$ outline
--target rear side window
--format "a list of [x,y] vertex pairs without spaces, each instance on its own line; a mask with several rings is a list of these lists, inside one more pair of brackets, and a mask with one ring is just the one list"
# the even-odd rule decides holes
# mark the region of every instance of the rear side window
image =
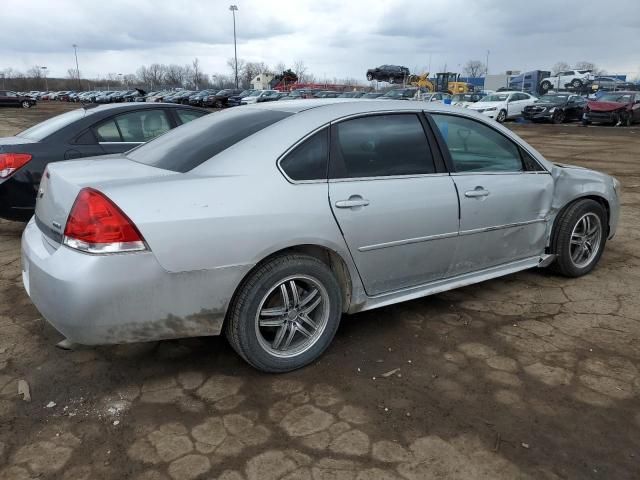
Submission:
[[456,172],[517,172],[523,170],[523,164],[520,155],[519,147],[513,142],[495,130],[481,123],[471,119],[451,115],[439,114],[431,114],[448,148]]
[[350,178],[426,174],[435,173],[435,166],[423,127],[417,115],[413,114],[395,114],[370,116],[344,121],[334,126],[334,144],[331,157],[331,178]]
[[314,180],[326,180],[327,176],[328,158],[328,127],[312,136],[299,145],[293,150],[280,162],[280,166],[289,178],[297,181]]
[[180,172],[186,172],[196,167],[219,153],[259,131],[293,114],[289,112],[244,108],[237,108],[207,115],[174,129],[154,140],[132,150],[127,154],[130,159],[134,161],[159,168]]
[[178,109],[177,114],[182,124],[187,123],[191,121],[201,117],[207,114],[209,112],[202,112],[194,110],[182,109]]
[[100,125],[96,130],[96,134],[98,138],[99,142],[122,142],[121,136],[117,126],[114,120],[110,120]]

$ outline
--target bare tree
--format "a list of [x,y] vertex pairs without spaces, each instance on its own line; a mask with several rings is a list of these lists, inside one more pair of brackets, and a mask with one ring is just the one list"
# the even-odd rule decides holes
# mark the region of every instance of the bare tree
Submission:
[[555,75],[560,72],[565,70],[569,70],[571,68],[569,64],[567,62],[563,61],[558,61],[552,68],[552,74]]
[[467,77],[473,78],[477,78],[486,75],[487,69],[486,64],[478,60],[469,60],[462,69]]
[[287,68],[284,62],[280,61],[274,66],[274,73],[278,75],[280,74],[287,69]]
[[191,82],[196,90],[198,90],[199,86],[202,82],[202,70],[201,70],[198,58],[195,58],[192,63],[192,71]]
[[577,70],[591,70],[593,74],[598,75],[602,73],[603,73],[602,70],[597,67],[595,63],[587,61],[580,61],[575,64],[574,68]]
[[30,78],[37,79],[43,78],[42,77],[42,71],[39,66],[33,66],[26,72],[26,76]]
[[305,80],[305,75],[307,71],[307,67],[303,60],[299,59],[300,60],[295,60],[293,66],[293,70],[298,77],[298,81],[300,82],[304,82]]
[[165,80],[166,84],[173,87],[183,87],[185,83],[186,78],[185,73],[185,68],[175,64],[166,66]]

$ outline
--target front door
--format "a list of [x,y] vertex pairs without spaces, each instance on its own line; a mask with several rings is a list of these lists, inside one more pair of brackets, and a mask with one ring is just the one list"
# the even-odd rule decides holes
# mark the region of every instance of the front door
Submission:
[[330,205],[357,267],[368,295],[376,295],[429,282],[449,275],[458,228],[458,202],[454,184],[448,174],[437,171],[421,117],[416,112],[366,116],[339,122],[332,126],[329,190]]
[[507,137],[485,124],[469,118],[443,114],[431,114],[448,149],[453,170],[452,177],[456,185],[460,202],[460,235],[458,239],[454,261],[456,274],[468,273],[518,260],[537,256],[544,253],[546,242],[546,220],[551,204],[553,188],[553,179],[534,159]]

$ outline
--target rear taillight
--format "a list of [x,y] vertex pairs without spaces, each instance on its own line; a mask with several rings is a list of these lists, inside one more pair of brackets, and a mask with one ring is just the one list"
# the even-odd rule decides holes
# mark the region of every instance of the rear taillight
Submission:
[[30,161],[32,157],[30,154],[22,153],[0,153],[0,178],[3,179],[7,178],[13,174],[17,170],[23,166]]
[[73,205],[65,227],[63,243],[69,247],[89,253],[100,254],[139,251],[148,249],[144,240],[134,223],[112,201],[99,191],[89,188],[84,188],[79,193]]

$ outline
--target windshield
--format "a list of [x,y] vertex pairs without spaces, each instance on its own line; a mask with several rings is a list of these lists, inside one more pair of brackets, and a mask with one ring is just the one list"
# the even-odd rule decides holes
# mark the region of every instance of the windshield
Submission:
[[502,102],[506,101],[509,95],[507,94],[494,94],[486,96],[479,100],[479,102]]
[[547,94],[548,95],[544,95],[538,99],[537,103],[557,103],[566,102],[568,98],[568,95],[554,94],[553,95]]
[[629,103],[631,100],[631,95],[629,94],[624,95],[616,94],[605,94],[597,100],[602,101],[614,102],[623,103]]
[[79,108],[51,118],[17,134],[17,136],[33,140],[40,141],[56,132],[62,128],[84,117],[86,113],[85,109]]
[[291,115],[287,112],[238,108],[213,115],[207,115],[169,131],[153,140],[128,152],[127,157],[134,161],[155,167],[184,173],[194,168],[228,148],[261,130]]

